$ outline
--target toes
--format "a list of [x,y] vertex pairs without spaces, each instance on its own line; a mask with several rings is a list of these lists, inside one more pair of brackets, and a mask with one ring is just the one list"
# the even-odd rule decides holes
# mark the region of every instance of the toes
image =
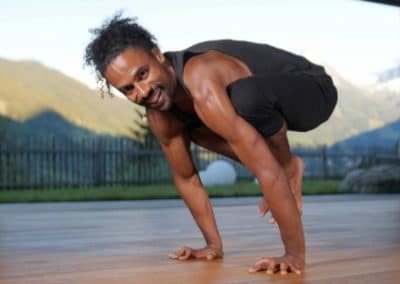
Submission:
[[267,214],[267,210],[260,210],[259,212],[259,216],[262,217],[263,217]]
[[268,211],[269,211],[269,207],[267,203],[264,198],[260,198],[262,199],[260,200],[258,205],[259,209],[259,213],[260,217],[261,217],[265,216]]

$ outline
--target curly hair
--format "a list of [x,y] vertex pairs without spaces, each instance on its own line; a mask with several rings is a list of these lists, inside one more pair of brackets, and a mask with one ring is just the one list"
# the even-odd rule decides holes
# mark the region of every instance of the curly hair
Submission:
[[129,47],[138,47],[150,50],[155,47],[158,48],[155,37],[149,32],[137,23],[137,18],[123,18],[120,11],[110,19],[104,21],[101,27],[90,30],[90,31],[94,37],[85,50],[84,60],[86,65],[94,67],[97,81],[103,94],[104,90],[104,84],[106,85],[108,94],[111,94],[109,84],[105,78],[105,71],[109,63],[117,56]]

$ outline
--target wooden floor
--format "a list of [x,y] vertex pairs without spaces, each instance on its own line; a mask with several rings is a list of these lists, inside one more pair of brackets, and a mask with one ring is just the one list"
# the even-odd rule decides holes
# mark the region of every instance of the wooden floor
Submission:
[[30,204],[0,205],[0,284],[6,284],[85,283],[254,283],[400,283],[400,195],[381,195],[375,196],[348,195],[338,196],[305,197],[303,220],[308,248],[306,272],[302,275],[270,276],[263,273],[249,274],[246,270],[262,255],[277,255],[283,252],[277,228],[267,224],[267,219],[260,219],[257,214],[257,198],[219,199],[213,200],[216,214],[225,247],[225,259],[211,262],[201,261],[178,262],[168,259],[167,255],[182,245],[202,246],[202,239],[188,212],[180,200],[157,201]]

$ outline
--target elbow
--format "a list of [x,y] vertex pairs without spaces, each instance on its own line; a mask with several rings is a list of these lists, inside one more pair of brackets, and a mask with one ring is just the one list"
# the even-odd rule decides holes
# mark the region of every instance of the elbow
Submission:
[[186,174],[176,174],[178,173],[173,174],[174,183],[175,183],[177,187],[180,187],[180,185],[184,185],[184,187],[196,187],[201,185],[201,181],[198,175],[198,172],[194,170],[195,171],[184,173]]

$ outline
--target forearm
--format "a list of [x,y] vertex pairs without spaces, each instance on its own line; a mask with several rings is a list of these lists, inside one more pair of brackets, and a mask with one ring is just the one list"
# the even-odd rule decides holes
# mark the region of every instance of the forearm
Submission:
[[203,235],[208,246],[217,248],[217,252],[214,256],[222,257],[222,242],[217,227],[211,204],[207,194],[202,185],[196,169],[193,162],[190,149],[190,141],[188,133],[181,121],[177,120],[175,116],[169,112],[148,111],[148,115],[150,125],[154,133],[160,141],[160,144],[173,172],[173,178],[178,191],[189,209]]
[[303,259],[305,258],[305,243],[303,227],[298,209],[293,195],[290,191],[290,189],[283,172],[273,182],[269,181],[261,181],[260,184],[261,188],[268,203],[272,214],[278,223],[282,240],[285,248],[285,253],[297,256]]
[[211,203],[205,190],[200,181],[198,174],[196,173],[189,177],[174,176],[174,181],[180,195],[189,209],[191,213],[203,235],[207,245],[221,249],[222,249],[222,243],[217,226]]
[[305,245],[303,229],[299,212],[297,208],[295,200],[292,194],[283,169],[276,160],[260,135],[247,135],[247,141],[239,140],[231,142],[231,146],[241,160],[253,173],[258,179],[263,193],[268,202],[271,211],[279,226],[281,235],[285,248],[286,253],[293,254],[303,258],[305,254]]

